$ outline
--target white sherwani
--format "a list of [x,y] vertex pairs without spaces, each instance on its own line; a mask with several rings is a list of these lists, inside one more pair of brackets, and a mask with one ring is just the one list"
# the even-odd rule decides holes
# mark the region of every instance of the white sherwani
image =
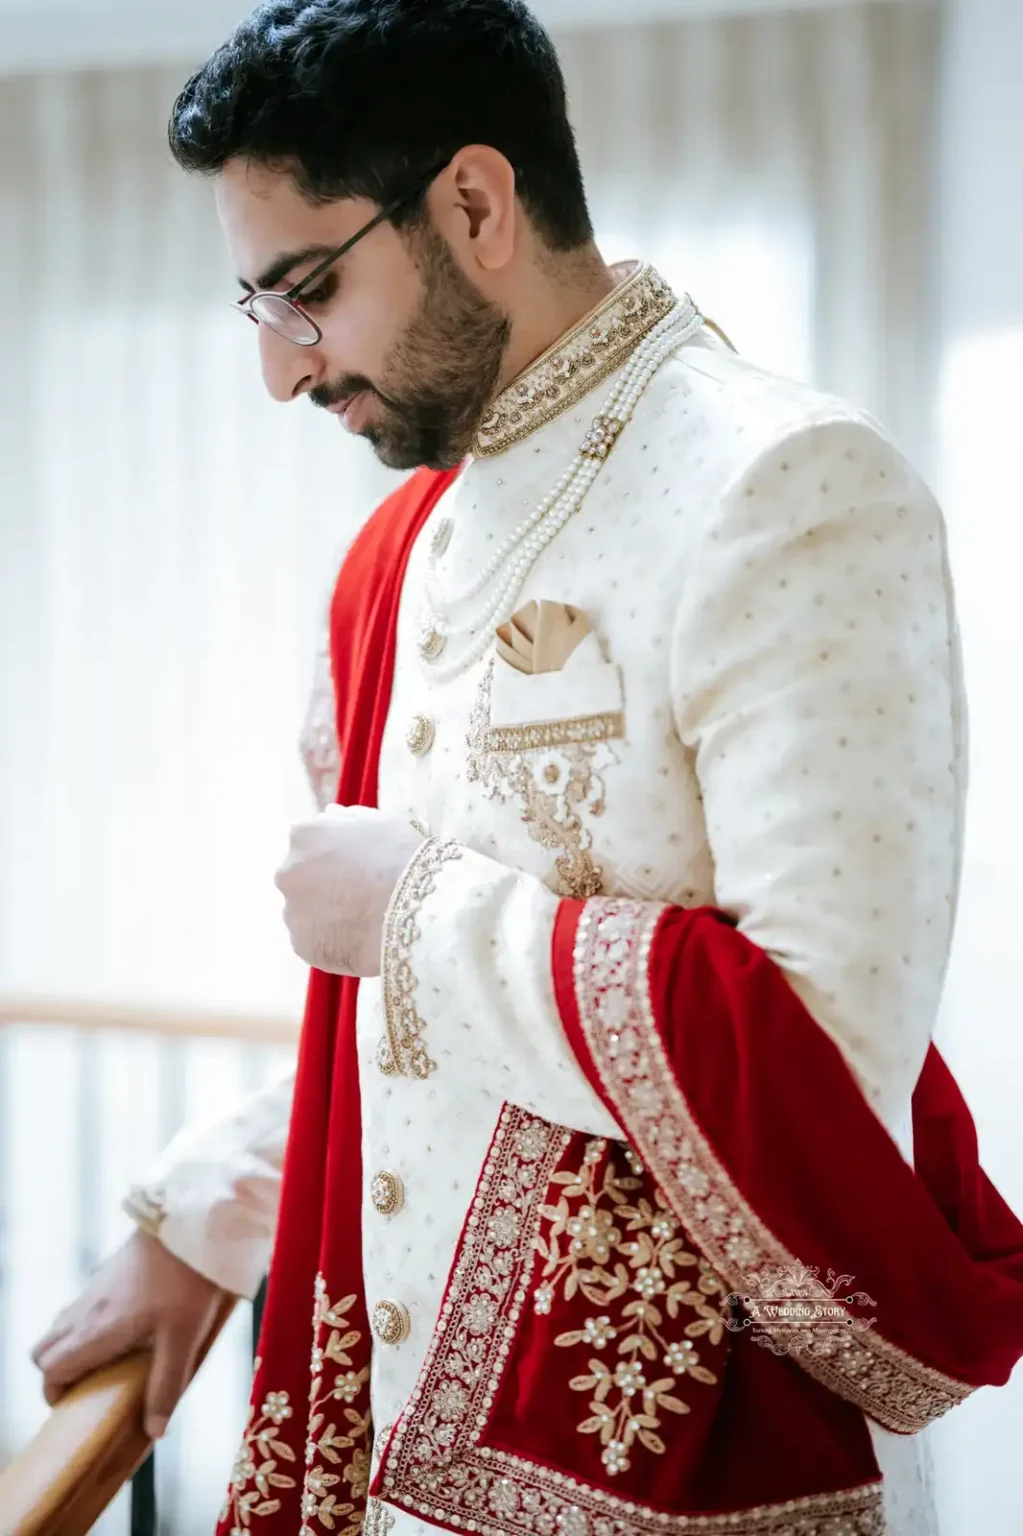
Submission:
[[[432,547],[442,588],[464,592],[494,550],[562,476],[635,343],[635,316],[664,292],[656,274],[636,268],[602,307],[502,394],[481,430],[471,462],[435,508],[413,552],[402,595],[394,688],[380,766],[380,804],[468,850],[435,870],[432,887],[416,896],[414,934],[384,951],[382,980],[361,984],[358,1027],[364,1116],[364,1267],[367,1300],[397,1300],[412,1321],[406,1340],[374,1347],[371,1392],[374,1424],[391,1425],[411,1392],[425,1356],[456,1244],[501,1107],[507,1100],[554,1122],[610,1138],[621,1134],[580,1070],[560,1028],[550,975],[550,932],[559,896],[603,893],[722,908],[783,968],[807,1008],[840,1048],[880,1119],[912,1159],[909,1107],[938,1007],[954,916],[965,783],[965,724],[956,629],[941,514],[928,490],[874,421],[837,400],[759,370],[704,329],[657,373],[580,510],[533,566],[517,604],[547,599],[583,610],[594,632],[559,672],[524,677],[489,652],[459,678],[439,682],[419,652],[424,575]],[[236,1293],[253,1294],[268,1262],[290,1098],[286,1081],[208,1130],[182,1134],[128,1202],[174,1252]],[[897,1437],[872,1424],[891,1536],[927,1536],[934,1531],[922,1469],[924,1437]],[[331,770],[314,720],[312,736],[321,781]],[[394,1511],[397,1536],[412,1536],[417,1520]],[[607,720],[581,737],[573,720]]]

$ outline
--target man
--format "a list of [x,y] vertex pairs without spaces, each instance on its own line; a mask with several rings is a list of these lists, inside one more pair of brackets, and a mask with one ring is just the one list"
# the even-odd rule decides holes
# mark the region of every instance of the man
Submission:
[[272,396],[309,396],[396,468],[421,468],[360,532],[338,579],[330,625],[340,802],[296,829],[279,880],[293,946],[313,967],[285,1159],[290,1083],[279,1086],[212,1131],[182,1139],[128,1201],[141,1229],[36,1351],[51,1399],[85,1370],[144,1340],[155,1344],[146,1423],[161,1433],[223,1288],[252,1295],[276,1241],[250,1420],[224,1509],[223,1532],[473,1531],[607,1536],[666,1531],[920,1536],[934,1530],[921,1470],[921,1429],[983,1383],[1004,1381],[1023,1348],[1023,1231],[979,1170],[969,1116],[930,1041],[952,933],[966,776],[964,702],[942,519],[927,489],[877,425],[859,411],[743,362],[649,266],[607,267],[594,244],[557,63],[547,37],[518,0],[277,0],[255,12],[186,87],[172,115],[171,146],[181,166],[210,176]]

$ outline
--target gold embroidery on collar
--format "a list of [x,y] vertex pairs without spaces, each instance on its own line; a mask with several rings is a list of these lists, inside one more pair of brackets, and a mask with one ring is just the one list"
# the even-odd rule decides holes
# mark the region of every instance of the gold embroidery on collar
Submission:
[[[741,1295],[760,1273],[797,1268],[798,1260],[752,1210],[700,1129],[675,1078],[654,1019],[648,976],[651,945],[665,908],[659,904],[604,898],[588,902],[579,923],[574,954],[575,989],[582,1029],[602,1079],[624,1119],[622,1125],[696,1245],[717,1273]],[[838,1345],[831,1334],[799,1352],[799,1364],[813,1377],[896,1433],[915,1433],[966,1398],[974,1388],[918,1361],[872,1328],[843,1334]],[[791,1333],[781,1329],[779,1339],[791,1353]]]
[[477,430],[471,450],[475,457],[493,456],[504,451],[571,408],[626,361],[643,337],[671,310],[677,296],[651,266],[637,262],[629,272],[605,300],[528,367],[497,396]]
[[448,860],[462,856],[460,844],[430,838],[419,847],[395,891],[385,918],[382,985],[385,1031],[378,1045],[377,1064],[383,1075],[425,1079],[435,1070],[436,1064],[428,1054],[425,1038],[425,1022],[416,1008],[415,995],[418,983],[411,963],[413,943],[420,933],[415,920],[419,909],[433,889],[437,873]]

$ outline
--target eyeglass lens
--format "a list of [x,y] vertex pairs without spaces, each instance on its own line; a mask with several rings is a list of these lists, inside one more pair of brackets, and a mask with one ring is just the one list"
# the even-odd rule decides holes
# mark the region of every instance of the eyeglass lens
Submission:
[[255,318],[291,341],[308,344],[314,343],[318,338],[318,333],[308,318],[288,300],[280,295],[266,293],[254,296],[247,307]]

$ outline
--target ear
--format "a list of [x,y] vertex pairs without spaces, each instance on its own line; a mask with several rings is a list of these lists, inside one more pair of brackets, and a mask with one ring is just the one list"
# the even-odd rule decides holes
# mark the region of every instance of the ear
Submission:
[[473,145],[462,148],[454,157],[436,190],[439,195],[433,207],[435,219],[467,271],[476,266],[490,272],[501,270],[511,259],[514,248],[518,211],[515,190],[515,172],[509,161],[498,151],[488,146]]

